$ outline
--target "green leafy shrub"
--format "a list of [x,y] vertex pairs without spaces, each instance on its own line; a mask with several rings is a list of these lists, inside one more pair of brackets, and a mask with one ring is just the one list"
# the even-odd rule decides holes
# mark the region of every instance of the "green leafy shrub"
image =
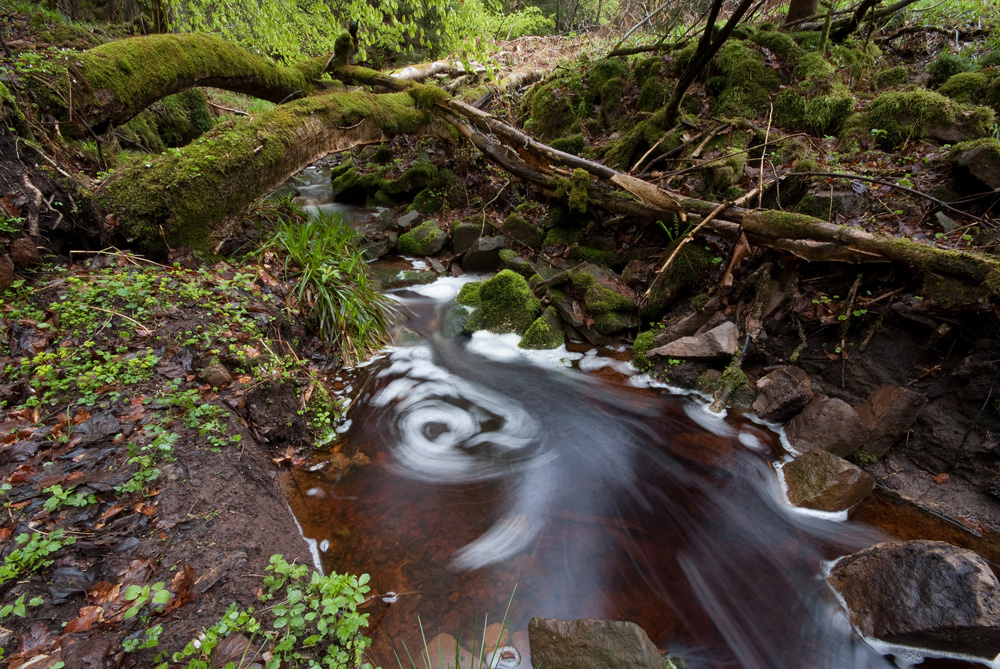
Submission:
[[75,543],[76,539],[71,537],[64,539],[62,528],[45,535],[39,532],[23,533],[18,535],[13,539],[18,546],[9,552],[0,566],[0,584],[40,570],[52,564],[53,560],[50,556],[65,546]]

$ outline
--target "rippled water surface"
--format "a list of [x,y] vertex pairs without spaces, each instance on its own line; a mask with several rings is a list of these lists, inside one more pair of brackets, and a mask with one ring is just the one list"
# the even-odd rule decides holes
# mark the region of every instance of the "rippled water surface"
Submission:
[[[428,640],[443,632],[469,639],[487,622],[500,621],[516,586],[509,622],[513,644],[527,657],[526,628],[530,617],[629,619],[641,625],[658,645],[684,657],[690,667],[835,668],[890,666],[853,633],[822,580],[822,562],[874,543],[880,536],[866,527],[793,513],[781,501],[771,463],[782,456],[776,436],[756,424],[714,417],[700,401],[638,386],[613,356],[539,354],[537,360],[524,359],[502,336],[447,339],[436,333],[411,346],[401,346],[347,379],[355,401],[341,447],[344,453],[363,452],[371,461],[340,476],[328,472],[294,473],[292,503],[306,536],[314,540],[326,570],[371,573],[374,590],[399,594],[391,605],[377,600],[371,608],[374,663],[397,667],[393,653],[421,648],[418,615]],[[436,298],[402,297],[422,330],[432,332],[452,283],[422,290]]]

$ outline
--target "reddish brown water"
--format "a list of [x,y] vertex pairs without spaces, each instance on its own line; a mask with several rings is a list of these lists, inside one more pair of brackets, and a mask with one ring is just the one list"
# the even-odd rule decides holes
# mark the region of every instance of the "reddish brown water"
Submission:
[[[711,416],[699,401],[630,386],[611,356],[601,359],[588,355],[573,364],[588,373],[510,359],[500,339],[448,340],[433,334],[425,344],[398,349],[350,378],[351,424],[338,445],[341,454],[365,453],[371,463],[338,474],[335,469],[291,474],[289,499],[307,538],[315,539],[324,570],[370,574],[375,593],[398,593],[390,604],[375,596],[370,603],[373,665],[410,667],[427,638],[433,651],[440,635],[457,635],[466,649],[509,610],[510,640],[530,667],[526,629],[530,617],[626,619],[640,624],[658,645],[684,658],[687,667],[749,667],[765,669],[841,669],[891,666],[854,634],[822,578],[823,563],[888,537],[870,526],[803,516],[782,503],[771,463],[782,456],[777,437],[756,424]],[[433,301],[410,300],[411,325],[428,331],[449,320],[433,309]],[[872,502],[861,511],[871,522],[899,512]]]

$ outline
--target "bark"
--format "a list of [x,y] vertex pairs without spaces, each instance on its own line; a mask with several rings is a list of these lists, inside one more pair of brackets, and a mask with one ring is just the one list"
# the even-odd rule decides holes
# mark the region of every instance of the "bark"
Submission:
[[182,149],[115,173],[96,196],[101,207],[110,213],[117,232],[145,249],[160,252],[183,244],[205,253],[217,247],[230,233],[235,222],[254,201],[272,191],[309,164],[330,153],[346,150],[362,144],[386,141],[395,133],[420,133],[434,131],[429,114],[415,108],[413,99],[405,94],[378,95],[362,92],[340,92],[314,96],[286,104],[213,136],[205,136]]
[[164,34],[131,38],[109,43],[75,55],[66,62],[60,57],[50,60],[45,74],[29,74],[26,79],[35,99],[43,104],[46,113],[78,127],[78,136],[88,136],[92,132],[101,134],[111,127],[121,125],[158,100],[189,88],[205,86],[231,90],[278,103],[317,90],[316,80],[325,72],[329,58],[313,59],[292,67],[282,67],[265,58],[216,36],[201,34]]
[[434,76],[443,74],[448,76],[475,73],[480,74],[486,71],[485,67],[477,63],[471,63],[467,68],[462,62],[453,60],[439,60],[433,62],[411,65],[392,72],[390,76],[405,81],[422,81]]

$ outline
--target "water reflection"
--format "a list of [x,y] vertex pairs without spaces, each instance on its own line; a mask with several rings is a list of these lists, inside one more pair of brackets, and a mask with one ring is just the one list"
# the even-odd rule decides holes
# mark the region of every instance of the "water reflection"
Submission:
[[756,425],[691,419],[692,400],[655,394],[574,370],[481,356],[467,342],[432,335],[425,344],[399,349],[366,369],[366,393],[356,405],[345,443],[370,455],[372,463],[335,480],[317,481],[314,475],[298,473],[300,489],[327,486],[329,494],[297,510],[307,536],[328,542],[323,558],[327,570],[370,571],[377,589],[399,593],[399,602],[376,613],[375,661],[396,667],[391,651],[405,638],[412,648],[419,635],[413,628],[419,613],[427,635],[469,629],[475,616],[498,620],[515,582],[518,594],[511,629],[522,632],[531,616],[566,618],[600,617],[628,619],[639,623],[661,647],[675,649],[691,667],[832,668],[889,666],[855,635],[822,580],[822,561],[869,545],[879,538],[865,527],[796,515],[779,503],[775,477],[768,463],[779,455],[774,437]]

